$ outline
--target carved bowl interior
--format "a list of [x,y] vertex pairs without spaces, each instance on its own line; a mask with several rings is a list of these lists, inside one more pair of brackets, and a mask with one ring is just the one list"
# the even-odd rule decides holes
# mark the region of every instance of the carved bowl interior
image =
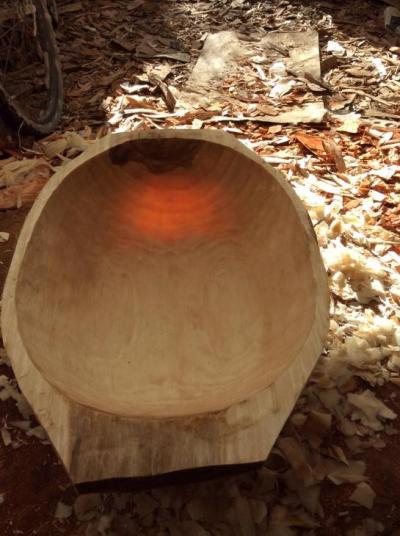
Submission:
[[47,201],[35,225],[20,266],[15,294],[18,327],[29,357],[47,381],[71,400],[105,412],[131,417],[173,417],[221,410],[269,386],[296,358],[313,327],[317,289],[310,258],[310,238],[287,191],[262,165],[233,149],[203,140],[162,139],[130,141],[94,156],[69,173]]

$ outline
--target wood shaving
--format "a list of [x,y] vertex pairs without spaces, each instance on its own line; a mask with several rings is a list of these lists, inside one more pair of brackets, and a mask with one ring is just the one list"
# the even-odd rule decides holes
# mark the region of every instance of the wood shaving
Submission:
[[354,491],[348,499],[359,504],[369,509],[372,509],[376,495],[370,486],[366,482],[362,482],[357,485]]
[[365,462],[361,461],[356,461],[348,463],[349,465],[338,466],[335,470],[329,473],[328,477],[334,484],[339,485],[345,483],[356,483],[365,481],[367,478],[365,474],[366,468]]
[[382,420],[387,419],[393,420],[398,416],[381,401],[377,399],[373,392],[367,389],[362,394],[350,393],[346,396],[351,405],[358,409],[352,412],[352,419],[361,421],[362,424],[376,431],[383,430],[383,425]]
[[65,519],[69,518],[72,514],[72,507],[60,501],[61,502],[58,502],[54,516],[57,519]]

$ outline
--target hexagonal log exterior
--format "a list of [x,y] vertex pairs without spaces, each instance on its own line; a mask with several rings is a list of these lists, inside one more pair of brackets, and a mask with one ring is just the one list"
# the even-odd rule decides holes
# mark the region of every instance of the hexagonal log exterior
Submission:
[[285,178],[232,136],[216,130],[158,130],[110,135],[100,140],[51,178],[32,208],[21,233],[4,290],[2,320],[5,345],[20,386],[75,483],[120,477],[140,477],[199,467],[256,462],[266,458],[321,353],[328,327],[329,300],[326,275],[309,216]]

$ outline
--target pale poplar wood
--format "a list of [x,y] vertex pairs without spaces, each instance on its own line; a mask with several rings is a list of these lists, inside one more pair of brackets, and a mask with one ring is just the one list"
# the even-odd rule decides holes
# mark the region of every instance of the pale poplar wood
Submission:
[[3,338],[20,386],[75,483],[118,477],[153,475],[186,468],[260,461],[268,454],[322,350],[328,326],[328,299],[327,279],[309,217],[286,179],[233,137],[217,130],[160,130],[111,135],[102,139],[52,177],[32,208],[21,233],[4,290],[2,318]]

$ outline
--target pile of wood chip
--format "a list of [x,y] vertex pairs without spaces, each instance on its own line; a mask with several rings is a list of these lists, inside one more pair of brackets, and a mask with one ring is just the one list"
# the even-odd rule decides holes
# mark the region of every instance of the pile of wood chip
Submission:
[[[62,130],[34,143],[13,145],[11,138],[0,143],[0,208],[9,209],[29,205],[52,174],[109,131],[122,132],[145,128],[219,128],[231,133],[285,175],[309,211],[329,276],[331,292],[331,326],[327,346],[268,460],[259,471],[193,485],[158,488],[147,492],[80,495],[73,501],[61,496],[54,515],[54,533],[91,535],[253,535],[288,536],[298,534],[341,534],[352,536],[391,534],[400,524],[400,515],[388,500],[379,500],[387,491],[379,473],[381,453],[394,452],[398,424],[400,372],[400,100],[400,38],[383,26],[383,4],[373,0],[348,2],[284,0],[167,1],[160,3],[140,0],[99,0],[95,1],[61,2],[61,23],[58,30],[66,82],[66,113]],[[7,448],[16,448],[27,439],[46,442],[43,430],[31,419],[30,410],[9,374],[0,375],[0,400],[15,399],[22,420],[3,422],[0,436]],[[0,364],[7,371],[7,357],[2,350]],[[0,487],[0,504],[8,500]],[[217,62],[218,68],[211,72],[207,66]]]

